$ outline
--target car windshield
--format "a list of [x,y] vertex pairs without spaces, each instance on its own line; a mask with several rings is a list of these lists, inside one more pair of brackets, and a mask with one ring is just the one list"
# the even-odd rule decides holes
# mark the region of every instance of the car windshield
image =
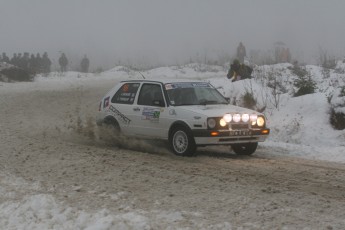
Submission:
[[197,105],[218,104],[228,104],[227,100],[214,88],[208,83],[204,82],[198,82],[194,83],[190,82],[184,82],[182,83],[174,83],[166,84],[165,87],[171,105],[177,106],[188,105]]

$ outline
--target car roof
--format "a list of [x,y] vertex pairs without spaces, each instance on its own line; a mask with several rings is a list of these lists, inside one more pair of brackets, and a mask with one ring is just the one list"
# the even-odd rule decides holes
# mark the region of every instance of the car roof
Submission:
[[190,79],[177,79],[165,78],[161,78],[157,79],[153,78],[151,79],[145,79],[131,80],[127,80],[121,81],[121,83],[126,82],[144,82],[159,83],[166,84],[170,83],[187,82],[205,82],[205,81]]

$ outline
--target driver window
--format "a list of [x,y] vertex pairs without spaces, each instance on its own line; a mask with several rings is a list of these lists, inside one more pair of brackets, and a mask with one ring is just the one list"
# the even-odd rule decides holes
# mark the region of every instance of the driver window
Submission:
[[165,106],[165,104],[162,92],[161,86],[156,84],[143,84],[143,85],[141,88],[138,101],[138,105],[156,106],[163,107]]

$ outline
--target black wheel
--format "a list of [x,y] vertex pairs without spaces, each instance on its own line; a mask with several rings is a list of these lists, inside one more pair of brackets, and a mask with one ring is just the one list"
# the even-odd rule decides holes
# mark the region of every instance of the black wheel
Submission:
[[174,153],[175,154],[181,156],[193,156],[196,150],[196,146],[193,135],[192,135],[191,131],[186,128],[182,127],[178,127],[174,128],[169,139],[170,144],[171,148]]
[[111,143],[114,141],[114,138],[116,141],[121,134],[121,129],[118,123],[115,119],[109,118],[107,119],[106,119],[100,124],[99,129],[99,136],[100,140],[102,140],[108,143],[108,142]]
[[247,143],[235,144],[231,145],[232,148],[235,153],[239,155],[252,155],[256,150],[258,145],[257,141],[256,143]]
[[114,134],[115,135],[119,135],[121,133],[121,129],[118,122],[114,119],[108,119],[104,121],[104,123],[107,128],[111,129]]

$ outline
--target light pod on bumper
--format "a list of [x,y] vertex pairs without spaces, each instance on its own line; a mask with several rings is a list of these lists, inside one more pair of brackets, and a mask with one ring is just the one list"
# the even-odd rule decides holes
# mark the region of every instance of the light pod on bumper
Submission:
[[256,122],[257,118],[258,118],[257,114],[252,114],[250,115],[250,119],[252,122]]
[[225,114],[223,117],[223,119],[226,120],[224,121],[228,123],[232,121],[232,115],[230,114]]
[[244,122],[248,122],[250,118],[249,115],[250,114],[242,114],[242,121]]
[[241,118],[241,115],[239,114],[234,114],[233,117],[233,121],[236,122],[240,122]]
[[254,124],[255,126],[258,117],[257,114],[251,114],[250,116],[250,120],[253,126]]

